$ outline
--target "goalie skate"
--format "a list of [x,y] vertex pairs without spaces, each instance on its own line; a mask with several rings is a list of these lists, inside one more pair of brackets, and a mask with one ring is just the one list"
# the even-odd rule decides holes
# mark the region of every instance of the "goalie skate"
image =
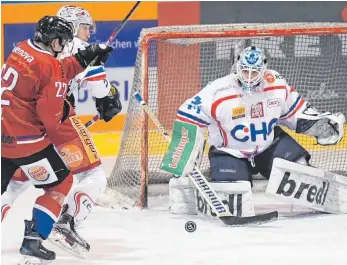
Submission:
[[90,249],[90,245],[79,235],[75,229],[75,225],[72,216],[65,214],[63,214],[60,219],[53,229],[49,238],[49,241],[56,245],[62,249],[75,256],[82,259],[86,259],[86,256]]

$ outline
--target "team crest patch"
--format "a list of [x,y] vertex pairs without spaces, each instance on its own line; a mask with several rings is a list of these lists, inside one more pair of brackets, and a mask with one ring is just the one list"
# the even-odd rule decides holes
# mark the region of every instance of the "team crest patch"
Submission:
[[236,119],[245,117],[245,107],[243,106],[239,106],[241,107],[233,108],[232,109],[232,118],[233,120]]
[[257,103],[256,105],[252,105],[251,108],[251,118],[257,118],[264,117],[264,112],[263,103],[261,102]]
[[34,179],[38,181],[44,181],[48,179],[50,175],[49,174],[47,170],[44,167],[35,165],[35,166],[30,167],[28,170],[28,174]]

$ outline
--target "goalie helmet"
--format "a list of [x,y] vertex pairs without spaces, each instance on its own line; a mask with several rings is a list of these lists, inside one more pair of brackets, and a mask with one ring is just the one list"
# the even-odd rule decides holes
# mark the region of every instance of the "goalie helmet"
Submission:
[[243,90],[248,93],[255,92],[259,90],[259,84],[263,79],[265,73],[267,69],[267,61],[265,55],[262,50],[256,47],[252,46],[253,47],[248,47],[244,49],[238,57],[236,65],[236,71],[237,77],[242,86]]
[[90,15],[88,11],[78,6],[67,5],[60,8],[57,13],[57,16],[61,17],[73,24],[74,32],[74,36],[76,36],[78,32],[79,28],[81,24],[85,24],[90,26],[90,33],[92,34],[96,32],[96,27],[95,23]]

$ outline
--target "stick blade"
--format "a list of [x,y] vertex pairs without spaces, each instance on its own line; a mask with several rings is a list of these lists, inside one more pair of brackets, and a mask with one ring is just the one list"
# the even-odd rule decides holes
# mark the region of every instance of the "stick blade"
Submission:
[[276,211],[272,211],[274,212],[271,212],[259,215],[247,217],[241,217],[231,216],[219,217],[222,222],[226,225],[231,226],[254,226],[259,225],[277,220],[278,216],[278,212]]

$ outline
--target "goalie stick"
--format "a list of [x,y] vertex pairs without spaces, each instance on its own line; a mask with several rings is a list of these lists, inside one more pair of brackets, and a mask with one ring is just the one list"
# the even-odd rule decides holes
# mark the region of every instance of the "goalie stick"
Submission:
[[[105,44],[107,46],[109,46],[112,41],[114,40],[121,30],[125,25],[130,17],[136,9],[137,7],[141,2],[142,1],[137,1],[136,3],[127,15],[122,21],[120,25],[114,30]],[[71,96],[71,95],[79,86],[82,78],[78,78],[80,79],[77,79],[75,84],[74,85],[70,90],[67,95],[67,97]],[[93,119],[88,122],[87,123],[87,124],[90,123],[87,127],[88,127],[95,122],[99,118],[97,114]],[[86,69],[94,65],[98,57],[95,57],[93,61],[88,65]],[[91,122],[95,119],[97,119],[93,122]]]
[[[276,220],[278,217],[278,211],[247,217],[239,217],[233,216],[227,208],[218,197],[216,193],[213,189],[200,170],[196,165],[194,169],[188,176],[189,178],[194,185],[199,191],[204,198],[211,207],[218,217],[225,225],[232,226],[238,226],[255,225],[270,222]],[[168,142],[171,141],[169,133],[165,129],[160,122],[154,113],[141,96],[137,91],[133,94],[143,109],[149,116]]]

